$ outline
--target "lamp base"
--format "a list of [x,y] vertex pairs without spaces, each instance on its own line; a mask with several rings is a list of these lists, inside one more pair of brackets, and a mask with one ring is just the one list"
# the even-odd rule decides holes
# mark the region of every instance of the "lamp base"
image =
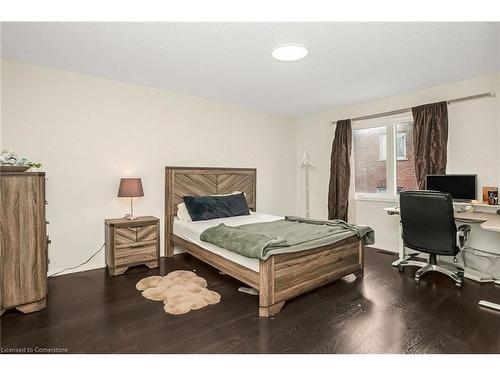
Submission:
[[130,213],[125,215],[125,218],[129,220],[135,220],[135,218],[133,214],[134,210],[133,212],[133,197],[130,197]]

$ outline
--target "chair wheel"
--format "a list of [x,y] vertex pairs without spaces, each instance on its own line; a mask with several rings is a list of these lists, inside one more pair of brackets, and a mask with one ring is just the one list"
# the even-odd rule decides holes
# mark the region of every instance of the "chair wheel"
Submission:
[[400,265],[399,267],[398,265],[398,270],[399,272],[403,272],[404,271],[404,267]]
[[461,282],[457,282],[455,283],[456,287],[461,288],[462,287],[462,283]]
[[419,284],[420,280],[419,278],[414,278],[415,283],[418,284]]

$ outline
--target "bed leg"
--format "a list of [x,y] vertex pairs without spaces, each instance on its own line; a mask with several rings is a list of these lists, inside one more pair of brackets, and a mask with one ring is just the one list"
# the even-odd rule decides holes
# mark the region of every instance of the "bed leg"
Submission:
[[166,257],[169,258],[174,256],[174,245],[170,243],[167,243],[166,253]]
[[165,254],[167,258],[173,257],[174,256],[174,252],[173,231],[173,218],[169,216],[167,220],[165,222]]
[[166,256],[167,258],[175,256],[174,255],[174,244],[171,233],[166,237],[165,246],[165,250]]
[[267,260],[260,260],[259,269],[259,317],[268,317],[273,315],[279,312],[283,306],[284,302],[279,303],[275,303],[274,298],[274,256],[270,256]]
[[270,317],[280,312],[283,307],[285,303],[285,301],[283,301],[270,306],[260,306],[259,309],[259,317]]

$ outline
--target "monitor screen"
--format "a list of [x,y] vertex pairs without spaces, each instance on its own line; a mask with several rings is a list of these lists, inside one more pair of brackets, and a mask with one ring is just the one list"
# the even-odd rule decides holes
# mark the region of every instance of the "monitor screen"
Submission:
[[458,200],[476,200],[476,175],[426,175],[426,190],[432,190],[446,192],[450,193],[453,199]]

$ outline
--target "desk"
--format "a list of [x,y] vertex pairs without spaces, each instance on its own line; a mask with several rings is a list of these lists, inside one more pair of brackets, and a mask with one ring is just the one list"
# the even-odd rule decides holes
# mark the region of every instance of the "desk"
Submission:
[[480,223],[480,228],[489,231],[500,232],[500,215],[494,213],[472,212],[461,212],[459,213],[455,213],[455,217],[456,221],[463,222],[467,222]]
[[[456,221],[466,223],[471,223],[478,224],[481,229],[500,233],[500,215],[494,213],[472,212],[455,212],[454,216]],[[401,229],[401,225],[399,225],[398,249],[399,259],[392,263],[393,266],[398,266],[400,262],[409,258],[406,254],[406,250],[403,244]],[[389,215],[399,215],[400,213],[399,207],[388,207],[383,210]]]
[[[474,212],[465,212],[454,212],[455,221],[472,224],[479,224],[479,227],[483,230],[496,232],[500,232],[500,215],[494,213]],[[397,267],[402,261],[411,258],[406,254],[406,250],[402,240],[402,234],[401,223],[399,229],[398,245],[399,259],[392,263],[392,265]],[[500,311],[500,304],[498,304],[483,300],[479,302],[479,306],[483,306]],[[391,207],[383,209],[389,215],[400,215],[399,207]],[[464,276],[477,281],[483,281],[479,278],[474,276],[466,268]],[[500,280],[494,280],[490,278],[489,282],[494,281],[496,285],[500,285]]]

